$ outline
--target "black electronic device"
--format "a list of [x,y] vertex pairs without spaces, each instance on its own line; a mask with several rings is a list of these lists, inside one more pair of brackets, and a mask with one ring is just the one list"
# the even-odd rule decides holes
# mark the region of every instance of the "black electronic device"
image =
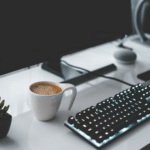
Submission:
[[131,4],[130,0],[101,0],[99,1],[51,1],[43,2],[45,1],[35,2],[22,1],[16,2],[17,1],[12,1],[8,3],[4,1],[1,9],[1,35],[0,33],[1,41],[0,48],[1,52],[0,57],[0,75],[1,75],[26,67],[43,62],[47,62],[41,67],[52,72],[62,77],[60,65],[60,61],[61,57],[67,54],[82,50],[86,48],[95,46],[100,44],[106,42],[119,38],[124,37],[125,34],[131,33]]
[[150,143],[148,144],[141,149],[139,150],[149,150],[150,148]]
[[131,64],[135,63],[137,57],[136,53],[131,50],[120,48],[119,47],[119,51],[118,49],[114,54],[114,57],[118,63],[123,64]]
[[143,72],[137,75],[138,78],[144,81],[150,80],[150,70]]
[[73,131],[82,137],[86,140],[91,144],[97,148],[101,148],[101,147],[115,139],[127,131],[134,128],[135,127],[150,117],[150,80],[142,84],[138,84],[128,89],[121,91],[121,92],[98,103],[94,106],[90,106],[87,108],[79,112],[74,116],[69,117],[67,121],[65,121],[65,126],[66,126]]

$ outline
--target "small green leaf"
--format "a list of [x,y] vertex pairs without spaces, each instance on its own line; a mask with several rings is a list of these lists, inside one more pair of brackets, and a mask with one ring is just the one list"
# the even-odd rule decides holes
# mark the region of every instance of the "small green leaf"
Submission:
[[5,106],[3,110],[4,110],[5,114],[8,110],[9,108],[9,104],[8,106]]
[[1,98],[0,96],[0,100],[1,102],[0,103],[0,118],[6,117],[7,116],[7,112],[10,106],[9,105],[4,107],[3,108],[5,101],[6,100],[1,101]]
[[0,104],[0,110],[4,105],[5,101],[3,100]]

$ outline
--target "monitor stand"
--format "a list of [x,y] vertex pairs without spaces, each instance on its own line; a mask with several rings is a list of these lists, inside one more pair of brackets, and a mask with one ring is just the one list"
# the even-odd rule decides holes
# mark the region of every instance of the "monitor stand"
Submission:
[[111,72],[116,70],[118,68],[113,64],[111,64],[107,66],[105,66],[99,69],[95,70],[90,73],[83,73],[74,69],[71,67],[63,63],[61,63],[60,58],[58,61],[58,58],[53,60],[52,59],[49,61],[43,63],[42,65],[42,69],[43,69],[54,74],[63,78],[65,80],[60,83],[70,83],[76,85],[78,85],[93,79],[98,77],[97,76],[93,74],[101,74],[103,75]]
[[52,58],[48,61],[44,62],[42,65],[42,69],[43,69],[56,75],[63,78],[63,74],[62,73],[60,64],[61,62],[60,63],[61,57],[55,57],[53,58]]

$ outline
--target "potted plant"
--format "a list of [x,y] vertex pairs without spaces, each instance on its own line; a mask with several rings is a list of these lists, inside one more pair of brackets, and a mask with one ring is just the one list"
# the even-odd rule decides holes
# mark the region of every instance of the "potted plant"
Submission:
[[2,138],[6,136],[10,128],[12,117],[11,115],[7,113],[8,109],[9,109],[9,105],[4,107],[5,100],[4,99],[1,103],[0,101],[0,138]]

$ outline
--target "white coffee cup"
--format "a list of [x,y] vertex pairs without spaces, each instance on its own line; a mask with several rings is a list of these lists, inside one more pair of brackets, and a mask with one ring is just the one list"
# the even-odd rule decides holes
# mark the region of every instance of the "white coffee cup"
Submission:
[[[70,110],[72,106],[76,96],[77,92],[77,90],[75,86],[71,84],[67,83],[57,83],[46,81],[40,81],[42,82],[37,82],[30,85],[29,90],[29,102],[30,106],[33,111],[34,115],[38,120],[42,121],[46,121],[50,120],[54,118],[58,110],[62,99],[63,93],[67,90],[71,89],[72,90],[72,94],[70,103],[68,109],[69,110]],[[32,86],[36,84],[40,84],[38,83],[48,83],[53,84],[61,88],[62,90],[63,91],[57,94],[51,95],[43,95],[34,93],[31,89],[31,85]]]

